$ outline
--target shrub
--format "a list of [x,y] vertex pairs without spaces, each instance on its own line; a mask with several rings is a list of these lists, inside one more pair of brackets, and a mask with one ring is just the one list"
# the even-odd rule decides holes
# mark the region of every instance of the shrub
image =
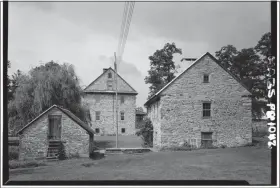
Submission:
[[226,145],[221,145],[221,149],[222,147],[223,149],[227,147]]
[[41,166],[45,166],[48,165],[41,161],[17,161],[11,160],[13,161],[9,161],[9,167],[10,169],[23,168],[36,167]]
[[17,147],[11,147],[10,145],[9,150],[9,152],[8,157],[9,155],[9,160],[18,160],[19,156],[19,152]]
[[64,144],[62,143],[61,143],[59,148],[58,155],[58,159],[61,160],[65,160],[67,158]]
[[105,153],[95,152],[91,152],[89,157],[94,160],[100,159],[105,157],[104,154]]
[[142,146],[145,147],[153,147],[153,126],[151,120],[149,118],[145,118],[144,120],[144,124],[142,128],[138,131],[136,133],[137,136],[140,136],[143,142]]

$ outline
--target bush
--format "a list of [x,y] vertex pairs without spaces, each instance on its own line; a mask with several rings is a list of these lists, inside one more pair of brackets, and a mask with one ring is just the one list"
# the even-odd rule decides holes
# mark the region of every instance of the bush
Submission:
[[10,169],[23,168],[35,167],[42,166],[46,166],[48,165],[41,161],[17,161],[11,160],[13,161],[9,161],[9,167]]
[[62,143],[61,143],[59,148],[58,155],[58,159],[61,160],[65,160],[67,158],[64,144]]
[[220,147],[224,149],[224,148],[228,147],[225,145],[221,145]]
[[90,158],[94,160],[100,159],[105,157],[104,154],[105,153],[95,152],[91,152],[90,154]]
[[18,160],[19,156],[19,154],[18,147],[13,147],[9,146],[9,152],[8,157],[9,155],[9,160]]
[[145,118],[144,121],[144,126],[138,131],[136,133],[137,136],[140,136],[143,142],[142,146],[145,147],[153,147],[153,126],[151,120],[149,118]]

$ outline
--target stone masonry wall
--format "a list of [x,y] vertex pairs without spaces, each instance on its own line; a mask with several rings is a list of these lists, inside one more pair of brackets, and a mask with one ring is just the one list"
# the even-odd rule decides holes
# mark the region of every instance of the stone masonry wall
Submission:
[[52,110],[45,114],[36,121],[34,123],[24,130],[23,134],[20,135],[19,154],[19,159],[22,160],[26,159],[43,158],[47,156],[48,144],[47,136],[48,134],[48,115],[52,114],[52,115],[56,114],[57,115],[62,115],[62,133],[61,137],[62,141],[65,141],[64,146],[65,146],[66,154],[68,157],[72,154],[76,154],[77,153],[81,155],[89,155],[89,136],[86,131],[70,118],[66,115],[56,108],[52,109]]
[[[201,147],[201,132],[213,132],[212,137],[214,146],[218,146],[225,145],[229,147],[243,145],[252,142],[252,125],[251,102],[251,98],[243,96],[251,94],[207,55],[202,59],[185,73],[184,73],[165,90],[161,93],[160,106],[161,121],[159,134],[161,139],[157,139],[154,145],[160,147],[176,147],[187,141],[194,140],[193,144],[197,147]],[[211,118],[206,118],[202,117],[202,104],[204,101],[211,102]],[[209,83],[203,83],[203,74],[209,74]]]
[[161,127],[160,129],[161,121],[161,117],[160,108],[161,104],[160,101],[156,101],[158,102],[155,102],[151,105],[149,110],[148,111],[148,116],[152,122],[153,124],[153,145],[156,149],[157,148],[161,147]]
[[[113,87],[112,88],[110,91],[115,91],[115,84],[116,86],[114,79],[115,81],[115,76],[116,76],[114,72],[110,69],[108,69],[102,76],[97,79],[99,80],[97,80],[86,89],[87,92],[87,90],[104,91],[108,91],[107,84],[108,81],[111,81]],[[119,92],[135,92],[122,78],[118,76],[117,79],[118,84],[118,88],[117,88]],[[108,74],[110,73],[112,74],[112,78],[108,78]]]
[[[95,135],[112,135],[116,133],[116,112],[113,112],[116,104],[115,99],[116,96],[113,94],[99,94],[91,93],[84,96],[83,101],[90,107],[91,125],[93,130],[99,127],[100,133]],[[131,135],[135,134],[135,117],[136,99],[136,95],[132,95],[118,94],[118,107],[119,111],[118,116],[118,133],[124,135]],[[100,120],[96,120],[96,111],[100,111]],[[124,104],[121,104],[120,97],[124,95]],[[124,112],[124,120],[121,120],[121,116],[120,112]],[[121,133],[121,128],[125,128],[125,133]]]

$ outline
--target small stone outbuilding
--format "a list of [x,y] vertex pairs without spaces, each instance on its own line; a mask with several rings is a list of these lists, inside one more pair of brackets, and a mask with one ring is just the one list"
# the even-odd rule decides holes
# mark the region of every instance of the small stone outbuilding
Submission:
[[176,77],[158,92],[148,100],[145,104],[148,114],[154,126],[153,143],[155,148],[168,148],[179,147],[185,144],[195,147],[201,147],[226,146],[228,147],[246,145],[252,142],[252,132],[251,93],[244,84],[219,63],[218,60],[209,53],[205,53],[202,57],[198,59],[187,69]]
[[41,114],[25,126],[18,132],[19,138],[19,160],[31,159],[48,158],[56,158],[58,154],[59,145],[63,144],[66,156],[66,157],[70,157],[74,155],[84,156],[88,156],[93,149],[93,145],[94,131],[86,124],[77,117],[71,112],[57,105],[54,105],[48,109]]

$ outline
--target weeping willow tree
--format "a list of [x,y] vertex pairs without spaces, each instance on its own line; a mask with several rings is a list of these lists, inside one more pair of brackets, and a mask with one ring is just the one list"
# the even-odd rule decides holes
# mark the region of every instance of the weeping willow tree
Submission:
[[71,111],[76,115],[83,121],[87,122],[86,112],[87,112],[86,106],[81,103],[82,91],[81,87],[79,85],[79,80],[75,73],[74,69],[72,65],[66,64],[61,65],[52,61],[45,64],[31,69],[28,74],[21,74],[18,80],[18,85],[15,91],[13,100],[10,101],[8,105],[9,126],[11,134],[17,131],[48,108],[55,104],[63,107]]

